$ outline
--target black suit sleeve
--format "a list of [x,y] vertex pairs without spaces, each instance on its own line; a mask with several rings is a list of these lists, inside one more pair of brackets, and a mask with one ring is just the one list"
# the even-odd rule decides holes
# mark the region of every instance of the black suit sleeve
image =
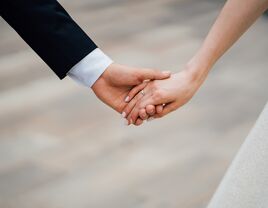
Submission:
[[76,64],[97,47],[93,42],[72,19],[60,4],[55,0],[0,0],[0,11],[1,15],[31,47],[47,64],[61,79],[65,77],[68,71]]

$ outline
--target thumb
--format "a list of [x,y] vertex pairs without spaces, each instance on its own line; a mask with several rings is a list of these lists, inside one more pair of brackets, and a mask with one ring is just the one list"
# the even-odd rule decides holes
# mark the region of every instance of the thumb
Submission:
[[142,83],[145,80],[157,80],[166,79],[170,77],[171,76],[171,72],[169,71],[161,71],[154,69],[141,69],[139,72],[139,78]]

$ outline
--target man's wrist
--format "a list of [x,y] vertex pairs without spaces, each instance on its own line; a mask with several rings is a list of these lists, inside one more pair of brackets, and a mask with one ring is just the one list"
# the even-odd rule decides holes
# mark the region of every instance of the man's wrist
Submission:
[[111,78],[111,74],[110,70],[111,68],[114,64],[115,63],[111,63],[98,78],[93,84],[91,87],[94,92],[95,92],[100,85],[102,85],[102,83],[106,83],[110,82]]

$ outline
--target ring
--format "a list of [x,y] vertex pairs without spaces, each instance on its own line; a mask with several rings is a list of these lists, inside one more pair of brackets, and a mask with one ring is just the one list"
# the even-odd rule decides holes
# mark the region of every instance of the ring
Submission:
[[141,90],[140,94],[141,93],[144,97],[145,95],[145,94],[144,90]]

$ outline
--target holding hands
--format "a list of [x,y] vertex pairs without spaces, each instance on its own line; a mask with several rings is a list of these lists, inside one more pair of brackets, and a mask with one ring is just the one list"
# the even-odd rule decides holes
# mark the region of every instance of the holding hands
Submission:
[[[159,80],[169,78],[171,74],[170,72],[162,72],[157,70],[145,68],[140,68],[130,67],[122,65],[116,64],[111,64],[94,84],[92,88],[97,97],[103,102],[118,112],[122,113],[124,108],[128,105],[126,98],[130,91],[133,87],[143,85],[144,80],[155,80],[155,79]],[[142,119],[136,119],[137,124],[142,123]]]
[[177,109],[187,103],[193,96],[199,88],[202,83],[202,78],[195,73],[195,70],[193,70],[189,67],[180,72],[173,74],[169,79],[160,80],[146,81],[139,85],[135,87],[130,91],[128,95],[128,99],[130,100],[124,109],[122,114],[127,120],[128,125],[132,124],[136,125],[140,125],[142,120],[151,120],[155,118],[160,118]]
[[124,124],[128,125],[133,124],[138,126],[142,124],[144,120],[151,120],[154,118],[160,118],[182,106],[190,100],[199,87],[201,83],[198,78],[192,70],[188,68],[178,73],[171,75],[171,72],[167,71],[162,72],[154,69],[129,67],[127,66],[116,64],[111,64],[98,80],[95,83],[92,88],[97,97],[103,102],[121,114],[126,119]]

